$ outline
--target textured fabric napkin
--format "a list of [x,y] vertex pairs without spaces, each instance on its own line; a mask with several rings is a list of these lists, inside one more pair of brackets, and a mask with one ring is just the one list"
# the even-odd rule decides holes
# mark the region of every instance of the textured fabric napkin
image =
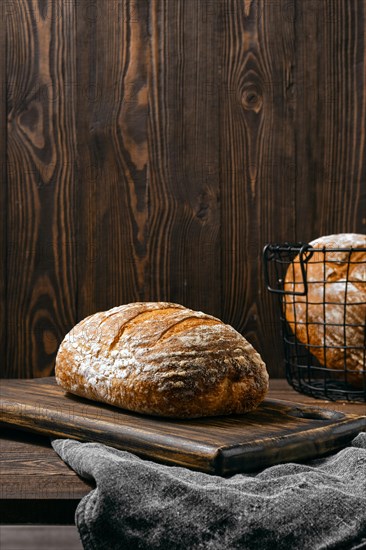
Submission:
[[227,479],[176,467],[161,465],[97,443],[82,443],[68,439],[54,439],[51,444],[61,458],[82,477],[95,480],[97,487],[82,499],[76,511],[76,522],[85,550],[141,549],[178,550],[204,549],[215,550],[246,549],[297,550],[366,549],[366,433],[360,433],[349,446],[332,456],[302,464],[291,463],[274,466],[255,474],[237,474]]

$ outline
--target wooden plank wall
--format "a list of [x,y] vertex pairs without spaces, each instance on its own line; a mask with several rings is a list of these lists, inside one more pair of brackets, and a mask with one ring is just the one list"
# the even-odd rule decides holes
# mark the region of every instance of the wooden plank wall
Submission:
[[1,374],[5,377],[38,377],[52,374],[57,348],[65,333],[86,315],[124,303],[143,300],[170,300],[216,315],[247,336],[264,357],[272,376],[283,376],[282,353],[276,301],[264,289],[260,254],[266,242],[303,241],[334,232],[365,232],[365,140],[366,100],[365,1],[361,0],[42,0],[11,0],[3,3],[0,36],[0,178],[1,237],[0,332]]
[[[6,28],[3,23],[0,28],[0,58],[0,363],[5,367],[7,330],[6,317],[6,281],[7,275],[6,258],[7,254],[6,233],[6,227],[7,223],[6,218],[7,204],[6,195],[7,191],[6,186],[6,92]],[[2,22],[5,22],[5,4],[0,4],[0,17]],[[0,375],[6,370],[2,368]]]

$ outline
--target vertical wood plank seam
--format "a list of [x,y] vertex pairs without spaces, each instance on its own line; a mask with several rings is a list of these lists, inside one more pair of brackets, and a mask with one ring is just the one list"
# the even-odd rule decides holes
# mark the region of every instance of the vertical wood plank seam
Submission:
[[[79,294],[80,288],[79,276],[80,272],[80,240],[81,216],[77,214],[75,222],[75,268],[76,272],[75,277],[75,305],[76,323],[80,322],[79,310],[80,298]],[[78,122],[78,118],[75,118],[75,128],[76,132],[75,139],[75,180],[74,184],[75,188],[75,206],[79,205],[80,181],[80,174],[81,174],[79,153]],[[78,102],[79,77],[78,66],[78,55],[79,17],[79,11],[77,8],[77,2],[74,0],[75,33],[75,57],[74,61],[75,65],[76,81],[75,104],[77,108]]]
[[[363,159],[365,155],[365,138],[366,130],[365,126],[366,114],[366,62],[366,40],[364,32],[362,41],[363,49],[363,68],[364,66],[363,75],[363,93],[361,115],[360,120],[363,121],[363,126],[360,137],[360,145],[359,162],[358,173],[357,177],[358,183],[356,200],[360,202],[360,192],[362,187],[362,183],[365,185],[365,182],[362,182],[361,177],[362,179],[362,170],[364,167]],[[365,22],[365,4],[363,3],[362,21]],[[364,217],[364,228],[366,222],[365,215]],[[357,17],[354,18],[357,20]]]
[[2,4],[4,12],[2,15],[3,24],[2,29],[2,40],[3,44],[2,61],[2,93],[3,95],[1,108],[3,112],[3,116],[4,126],[2,132],[3,147],[2,156],[2,170],[1,177],[3,178],[2,185],[2,198],[4,202],[2,206],[2,228],[3,234],[2,238],[3,266],[1,275],[3,279],[2,285],[3,289],[3,296],[0,298],[3,302],[2,306],[4,317],[1,321],[2,327],[2,338],[3,342],[1,351],[3,355],[0,360],[4,367],[4,371],[1,375],[7,374],[9,368],[7,362],[8,352],[7,354],[8,330],[8,304],[7,300],[8,272],[8,248],[7,233],[8,221],[7,198],[8,185],[7,168],[7,146],[8,138],[7,115],[7,100],[8,90],[7,67],[8,39],[6,16],[6,3]]
[[222,142],[221,122],[222,118],[222,105],[223,88],[221,84],[222,76],[222,71],[224,59],[224,53],[225,49],[223,12],[224,0],[220,0],[217,15],[218,21],[217,28],[219,35],[218,40],[220,56],[219,55],[218,72],[218,127],[219,131],[218,144],[218,156],[219,160],[218,165],[218,170],[219,208],[219,233],[221,237],[219,241],[220,251],[220,272],[219,276],[220,300],[220,319],[222,318],[224,310],[224,293],[223,270],[224,257],[223,252],[223,233],[222,229],[223,225],[223,211],[222,204],[223,182],[223,163],[221,162]]
[[299,241],[298,229],[296,219],[299,205],[298,204],[298,143],[296,127],[296,119],[299,106],[299,93],[298,72],[299,66],[298,57],[297,16],[298,18],[297,0],[293,0],[293,32],[294,42],[293,46],[294,50],[294,64],[293,73],[295,76],[295,93],[294,122],[294,129],[293,133],[294,145],[294,182],[293,205],[295,211],[294,214],[293,230],[295,242]]

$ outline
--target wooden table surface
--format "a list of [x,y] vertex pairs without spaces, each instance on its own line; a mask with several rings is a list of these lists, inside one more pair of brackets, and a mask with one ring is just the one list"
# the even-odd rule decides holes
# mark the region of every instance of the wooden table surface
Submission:
[[[38,523],[45,524],[73,524],[75,510],[80,499],[93,488],[93,484],[78,477],[58,456],[53,450],[48,437],[41,436],[12,429],[2,429],[0,444],[0,521],[4,524]],[[366,403],[349,403],[322,401],[297,393],[284,380],[272,379],[268,397],[302,403],[310,404],[320,407],[362,415],[366,415]]]

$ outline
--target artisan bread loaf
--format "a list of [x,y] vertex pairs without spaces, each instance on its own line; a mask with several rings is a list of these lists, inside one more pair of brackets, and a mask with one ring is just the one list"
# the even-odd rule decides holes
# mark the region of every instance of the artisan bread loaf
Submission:
[[[309,243],[313,249],[317,249],[305,264],[308,287],[307,295],[285,295],[284,303],[286,320],[299,341],[309,346],[309,350],[324,367],[347,371],[347,382],[358,385],[363,383],[362,371],[365,367],[366,277],[366,254],[365,250],[366,246],[366,236],[361,234],[336,234],[321,237]],[[284,291],[300,292],[305,289],[298,255],[287,271],[284,283]],[[333,249],[349,249],[353,251],[338,251]]]
[[268,388],[268,376],[264,362],[248,341],[232,327],[209,315],[189,309],[181,305],[163,302],[140,302],[121,306],[89,316],[74,327],[61,343],[56,360],[56,381],[68,392],[140,413],[170,417],[184,417],[188,418],[246,412],[255,408],[264,398]]

